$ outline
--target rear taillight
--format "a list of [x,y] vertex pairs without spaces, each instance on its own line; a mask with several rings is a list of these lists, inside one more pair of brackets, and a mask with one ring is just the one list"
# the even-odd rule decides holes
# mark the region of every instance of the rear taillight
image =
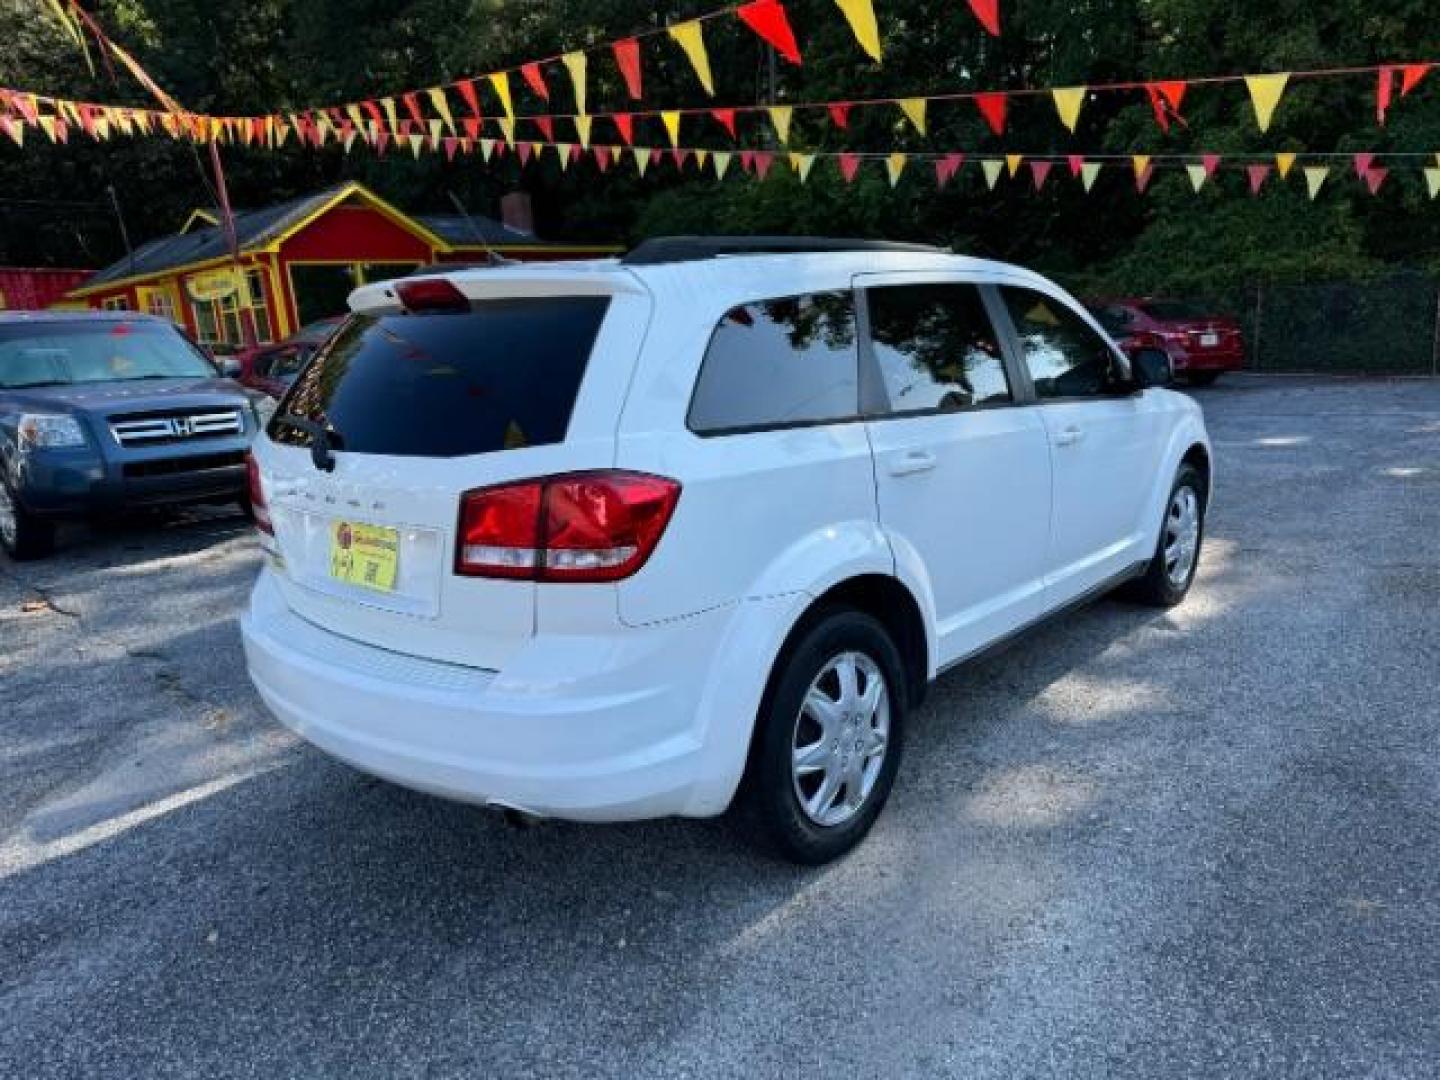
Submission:
[[605,582],[619,580],[634,574],[649,558],[670,520],[681,490],[678,482],[649,474],[611,470],[559,475],[470,491],[462,497],[455,570],[460,575],[547,581]]
[[468,312],[470,305],[468,299],[451,281],[443,278],[422,278],[397,284],[394,291],[408,312],[432,312],[436,311],[457,312]]
[[249,499],[255,525],[260,532],[271,536],[275,535],[267,504],[265,500],[259,467],[253,453],[247,453],[246,460]]

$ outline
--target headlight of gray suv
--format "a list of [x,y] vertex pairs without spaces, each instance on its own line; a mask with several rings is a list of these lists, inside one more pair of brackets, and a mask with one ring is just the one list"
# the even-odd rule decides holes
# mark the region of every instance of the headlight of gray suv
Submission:
[[72,415],[27,413],[21,415],[17,429],[21,449],[38,448],[62,448],[84,446],[87,440],[80,424]]

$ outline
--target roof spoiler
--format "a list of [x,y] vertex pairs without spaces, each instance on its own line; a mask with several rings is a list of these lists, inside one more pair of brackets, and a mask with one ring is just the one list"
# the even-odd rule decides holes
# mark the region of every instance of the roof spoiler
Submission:
[[939,254],[951,254],[950,249],[924,244],[883,240],[816,237],[765,236],[678,236],[656,238],[643,241],[619,260],[625,266],[642,266],[703,260],[736,255],[879,251]]

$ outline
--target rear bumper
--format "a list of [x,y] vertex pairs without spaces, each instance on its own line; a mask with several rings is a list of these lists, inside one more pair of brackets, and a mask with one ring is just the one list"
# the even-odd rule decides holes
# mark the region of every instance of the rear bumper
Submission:
[[1244,350],[1189,351],[1173,346],[1167,348],[1173,368],[1177,371],[1233,371],[1242,369],[1244,365]]
[[435,662],[366,645],[319,628],[288,610],[267,569],[262,572],[241,625],[250,677],[269,708],[284,725],[329,754],[368,772],[412,788],[463,801],[512,807],[543,816],[585,821],[618,821],[676,815],[705,817],[723,810],[738,783],[748,741],[749,721],[740,735],[732,723],[712,723],[715,684],[752,683],[756,703],[767,671],[724,670],[736,657],[725,644],[736,609],[724,608],[650,628],[618,628],[603,639],[537,635],[501,673]]

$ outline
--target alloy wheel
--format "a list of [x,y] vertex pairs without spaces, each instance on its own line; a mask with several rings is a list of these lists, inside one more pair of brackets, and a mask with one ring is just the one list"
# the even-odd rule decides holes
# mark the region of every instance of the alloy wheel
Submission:
[[885,679],[877,663],[863,652],[847,651],[832,657],[812,682],[803,700],[792,734],[792,782],[803,812],[816,824],[828,827],[844,824],[862,810],[875,786],[885,762],[889,741],[890,702]]
[[1194,567],[1199,545],[1200,523],[1199,500],[1194,488],[1184,484],[1174,492],[1166,517],[1164,543],[1164,560],[1166,576],[1173,587],[1184,588]]

